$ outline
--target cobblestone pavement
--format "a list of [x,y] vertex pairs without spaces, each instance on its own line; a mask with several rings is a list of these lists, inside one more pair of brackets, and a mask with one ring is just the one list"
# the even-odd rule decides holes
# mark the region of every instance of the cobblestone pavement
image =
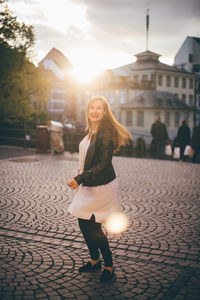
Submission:
[[0,160],[0,299],[7,299],[136,299],[140,300],[151,299],[175,300],[186,299],[191,300],[200,298],[200,237],[199,233],[200,223],[200,165],[196,164],[157,160],[114,157],[114,165],[119,179],[120,189],[121,205],[129,220],[128,228],[122,235],[109,235],[110,244],[113,252],[114,263],[117,276],[114,282],[105,284],[99,282],[100,273],[78,274],[78,267],[88,260],[88,253],[77,225],[77,220],[69,215],[67,208],[72,199],[74,192],[68,189],[66,182],[73,174],[72,170],[77,168],[77,154],[66,153],[61,155],[40,154]]
[[14,146],[8,146],[0,145],[0,159],[2,159],[16,157],[28,155],[32,155],[36,153],[36,149],[34,148],[26,148]]

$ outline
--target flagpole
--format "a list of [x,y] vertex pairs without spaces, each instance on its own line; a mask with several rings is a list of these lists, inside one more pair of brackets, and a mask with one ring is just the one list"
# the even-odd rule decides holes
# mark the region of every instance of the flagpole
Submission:
[[148,51],[148,43],[149,35],[148,37],[149,33],[149,8],[147,8],[146,23],[146,51]]

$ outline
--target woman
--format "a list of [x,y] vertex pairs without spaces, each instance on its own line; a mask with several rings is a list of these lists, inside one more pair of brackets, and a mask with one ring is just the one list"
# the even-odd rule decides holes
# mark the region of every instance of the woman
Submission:
[[91,259],[87,264],[79,268],[79,272],[84,272],[93,271],[101,268],[101,263],[99,253],[100,249],[104,261],[105,267],[100,279],[101,283],[111,280],[114,275],[114,271],[112,257],[107,238],[101,228],[101,223],[105,221],[108,216],[113,213],[119,211],[118,188],[115,172],[112,165],[112,161],[113,153],[118,151],[121,145],[129,142],[131,138],[130,133],[121,125],[117,121],[111,112],[110,107],[106,99],[101,96],[94,96],[88,102],[86,115],[87,119],[87,126],[86,130],[87,134],[81,142],[79,146],[79,175],[72,179],[67,183],[70,188],[75,189],[79,188],[69,208],[69,212],[73,215],[77,217],[80,228],[89,250]]

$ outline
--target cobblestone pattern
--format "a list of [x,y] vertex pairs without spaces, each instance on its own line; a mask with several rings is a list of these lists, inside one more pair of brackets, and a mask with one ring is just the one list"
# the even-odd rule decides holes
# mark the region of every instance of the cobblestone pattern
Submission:
[[77,220],[69,215],[67,208],[73,197],[74,192],[68,189],[65,182],[75,174],[72,170],[77,168],[77,154],[71,155],[66,153],[62,155],[36,155],[0,161],[0,281],[0,299],[135,299],[141,300],[150,299],[156,299],[173,300],[186,299],[191,300],[200,299],[200,239],[199,235],[200,221],[200,166],[195,164],[154,160],[114,157],[114,163],[120,186],[121,205],[129,220],[128,228],[122,235],[109,235],[117,277],[115,281],[109,284],[103,284],[99,282],[100,273],[84,274],[78,274],[78,267],[88,260],[88,252],[78,229]]

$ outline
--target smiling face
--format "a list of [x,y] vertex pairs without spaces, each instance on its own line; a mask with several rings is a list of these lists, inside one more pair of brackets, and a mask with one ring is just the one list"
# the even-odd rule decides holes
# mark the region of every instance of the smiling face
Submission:
[[92,126],[93,127],[94,127],[98,126],[102,119],[105,114],[104,106],[103,101],[99,100],[97,100],[93,102],[89,105],[88,112],[88,117],[90,122]]

